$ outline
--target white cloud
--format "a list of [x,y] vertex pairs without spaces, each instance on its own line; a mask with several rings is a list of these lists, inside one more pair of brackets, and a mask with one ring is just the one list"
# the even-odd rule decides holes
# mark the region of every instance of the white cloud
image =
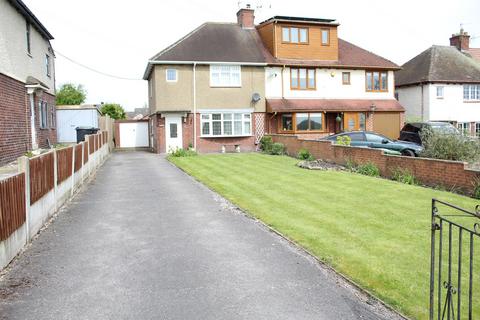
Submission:
[[[206,21],[236,22],[235,14],[238,9],[238,0],[188,1],[184,0],[166,1],[139,0],[135,1],[93,0],[72,1],[58,0],[41,1],[23,0],[54,36],[53,46],[60,52],[79,62],[106,73],[129,78],[141,78],[148,59],[156,53]],[[471,35],[480,36],[480,22],[478,15],[480,4],[479,0],[447,1],[440,0],[369,1],[341,0],[329,2],[314,0],[301,0],[293,1],[241,1],[255,7],[260,4],[264,7],[256,12],[256,23],[275,15],[335,18],[340,23],[339,32],[340,37],[393,61],[402,64],[432,44],[447,45],[452,33],[458,32],[461,22]],[[82,68],[57,55],[56,64],[57,84],[68,82],[81,83],[88,89],[88,103],[117,102],[129,109],[143,106],[147,99],[147,84],[143,81],[119,80],[101,75]],[[471,46],[480,47],[480,37],[471,40]]]

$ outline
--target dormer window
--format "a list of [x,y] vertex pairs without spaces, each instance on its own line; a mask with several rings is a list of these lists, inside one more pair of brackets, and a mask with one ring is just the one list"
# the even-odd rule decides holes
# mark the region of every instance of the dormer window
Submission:
[[308,28],[286,27],[282,27],[282,42],[287,43],[296,43],[307,44],[308,42]]

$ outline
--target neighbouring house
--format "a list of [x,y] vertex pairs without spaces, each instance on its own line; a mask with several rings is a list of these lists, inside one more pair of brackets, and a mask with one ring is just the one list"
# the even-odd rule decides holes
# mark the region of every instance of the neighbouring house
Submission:
[[98,105],[90,105],[86,104],[84,105],[60,105],[56,106],[57,130],[57,141],[60,143],[70,143],[77,142],[76,133],[76,127],[90,127],[99,128],[99,119],[102,114],[101,113]]
[[0,142],[0,165],[14,160],[25,152],[39,148],[46,148],[56,142],[55,100],[55,58],[54,51],[50,43],[53,37],[21,0],[0,0]]
[[132,111],[126,112],[126,116],[128,120],[140,120],[149,115],[149,108],[147,107],[144,108],[135,108],[134,111]]
[[261,138],[266,133],[276,133],[302,135],[315,138],[344,130],[374,130],[396,139],[403,121],[403,108],[394,97],[394,70],[400,69],[396,64],[338,38],[337,31],[338,24],[334,20],[286,17],[276,16],[258,25],[254,24],[254,11],[248,7],[237,11],[237,23],[205,23],[149,60],[144,76],[148,83],[151,147],[156,152],[167,152],[176,148],[193,147],[201,152],[215,152],[227,150],[255,151]]
[[406,109],[406,118],[411,121],[440,121],[449,122],[457,126],[463,133],[480,136],[480,63],[473,59],[474,55],[469,48],[469,36],[462,30],[457,34],[453,35],[450,39],[451,46],[432,46],[404,64],[401,70],[396,72],[396,94],[399,101]]

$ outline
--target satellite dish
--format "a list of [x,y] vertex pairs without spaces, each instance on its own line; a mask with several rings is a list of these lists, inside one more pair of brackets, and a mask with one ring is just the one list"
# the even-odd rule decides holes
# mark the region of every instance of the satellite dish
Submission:
[[254,93],[252,96],[252,101],[255,103],[259,101],[260,101],[261,97],[259,93]]

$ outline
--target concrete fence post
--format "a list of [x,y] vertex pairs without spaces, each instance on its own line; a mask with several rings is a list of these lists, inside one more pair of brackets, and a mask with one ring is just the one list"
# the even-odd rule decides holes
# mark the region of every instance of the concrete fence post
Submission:
[[57,164],[57,153],[56,149],[53,150],[54,168],[54,173],[53,171],[54,177],[54,212],[56,212],[58,208],[57,197],[58,190],[57,179],[57,169],[58,171]]
[[75,181],[75,164],[76,148],[77,144],[72,147],[72,162],[71,179],[71,190],[70,194],[72,197],[74,193]]
[[28,243],[29,239],[30,229],[30,222],[29,224],[30,218],[30,173],[29,158],[25,156],[21,156],[23,157],[18,158],[18,172],[21,173],[23,172],[25,177],[25,205],[26,215],[25,220],[26,232],[26,236],[25,243]]

